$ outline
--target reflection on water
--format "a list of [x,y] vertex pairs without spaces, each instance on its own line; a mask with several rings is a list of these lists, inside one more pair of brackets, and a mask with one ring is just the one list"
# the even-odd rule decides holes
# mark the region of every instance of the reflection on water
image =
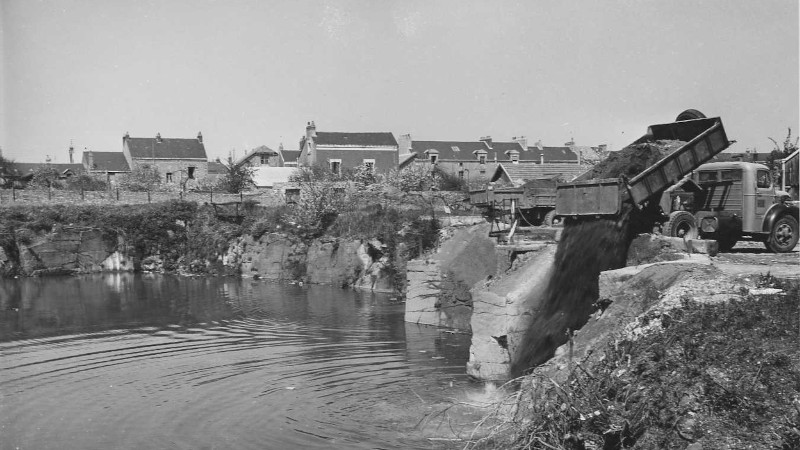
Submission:
[[420,426],[421,421],[475,388],[463,374],[469,343],[468,336],[402,322],[403,307],[386,296],[317,286],[301,287],[223,278],[196,279],[125,274],[76,277],[9,280],[0,281],[0,413],[0,430],[4,447],[34,448],[432,448],[446,444],[440,437],[455,437],[452,426]]

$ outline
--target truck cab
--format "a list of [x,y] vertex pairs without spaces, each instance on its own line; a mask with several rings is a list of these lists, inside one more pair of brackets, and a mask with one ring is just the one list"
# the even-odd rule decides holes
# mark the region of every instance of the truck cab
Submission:
[[[691,233],[698,234],[702,237],[717,240],[722,251],[730,250],[740,239],[763,241],[769,250],[776,252],[789,252],[796,246],[798,239],[798,207],[788,202],[789,194],[778,189],[768,167],[761,164],[742,162],[716,162],[704,164],[697,168],[690,177],[692,183],[683,183],[683,190],[674,192],[672,205],[676,205],[664,230],[673,235]],[[682,194],[685,200],[679,200]]]

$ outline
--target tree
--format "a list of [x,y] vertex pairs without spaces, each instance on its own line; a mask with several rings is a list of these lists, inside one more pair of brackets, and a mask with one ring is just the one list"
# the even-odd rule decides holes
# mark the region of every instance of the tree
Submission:
[[159,171],[157,167],[146,164],[134,166],[131,172],[122,176],[119,183],[119,186],[124,189],[132,191],[150,191],[160,184],[161,179]]
[[774,148],[771,152],[767,162],[771,170],[773,178],[779,186],[781,182],[782,175],[781,171],[780,160],[787,157],[797,150],[798,150],[798,141],[800,137],[798,137],[792,140],[792,132],[789,126],[787,135],[781,147],[775,139],[771,137],[767,138],[772,141],[774,145]]
[[41,165],[35,169],[30,183],[32,187],[43,188],[50,188],[48,187],[58,188],[62,188],[62,183],[59,177],[58,171],[49,165]]
[[253,179],[254,169],[246,164],[236,164],[231,154],[222,165],[226,168],[226,172],[219,182],[217,187],[230,193],[237,193],[241,192],[247,188],[254,185]]

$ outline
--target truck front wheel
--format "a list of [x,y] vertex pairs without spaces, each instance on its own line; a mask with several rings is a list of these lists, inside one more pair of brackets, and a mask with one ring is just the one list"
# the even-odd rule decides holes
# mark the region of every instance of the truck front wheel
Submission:
[[543,221],[544,225],[549,227],[562,225],[564,219],[560,216],[557,216],[555,210],[551,210],[546,213]]
[[686,211],[677,211],[671,213],[668,220],[663,227],[662,233],[667,236],[676,237],[680,237],[686,239],[696,239],[698,235],[698,231],[694,216],[690,213]]
[[781,253],[791,252],[795,247],[798,241],[799,232],[797,220],[793,217],[788,215],[784,215],[775,222],[765,243],[766,248],[772,252]]

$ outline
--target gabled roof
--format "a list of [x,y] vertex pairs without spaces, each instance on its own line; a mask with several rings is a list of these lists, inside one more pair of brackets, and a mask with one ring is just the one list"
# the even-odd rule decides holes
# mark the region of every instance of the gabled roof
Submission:
[[209,161],[207,169],[208,174],[223,174],[227,173],[227,169],[226,169],[225,165],[220,162],[216,161]]
[[544,157],[544,162],[559,162],[578,161],[578,155],[569,147],[549,147],[543,146],[541,149],[535,146],[533,147],[527,147],[527,152],[521,153],[520,159],[540,161],[542,154]]
[[511,163],[499,163],[490,181],[497,181],[505,174],[511,181],[515,185],[520,185],[529,180],[544,178],[561,175],[567,180],[571,180],[587,170],[585,166],[572,163],[556,164],[537,164],[533,162],[527,162],[521,161],[517,164]]
[[399,166],[398,164],[399,169],[402,169],[414,159],[417,155],[414,153],[404,153],[406,154],[401,154],[399,157]]
[[[419,141],[415,140],[411,142],[411,152],[415,153],[420,156],[424,155],[427,150],[438,150],[439,160],[476,160],[474,152],[478,150],[487,150],[485,144],[480,141]],[[458,151],[454,151],[457,147]]]
[[237,160],[236,164],[239,165],[257,156],[259,157],[262,155],[273,156],[277,156],[279,153],[273,150],[265,145],[262,145],[251,150]]
[[327,132],[317,131],[313,141],[318,145],[355,146],[395,146],[399,145],[391,132],[362,132],[358,133],[348,132]]
[[163,138],[158,143],[156,138],[135,138],[131,137],[125,139],[127,143],[132,158],[144,159],[148,158],[165,159],[207,159],[206,151],[203,143],[199,139]]
[[299,150],[290,150],[283,149],[281,152],[283,159],[284,162],[296,162],[300,155],[301,151]]
[[[90,170],[96,170],[112,172],[130,172],[130,168],[123,152],[100,152],[92,151],[93,166],[88,168]],[[84,164],[88,166],[88,154],[91,152],[83,152],[82,160]]]
[[8,175],[19,177],[31,176],[39,169],[48,166],[53,169],[58,173],[63,175],[70,171],[73,174],[78,174],[83,172],[84,168],[82,164],[54,163],[22,163],[14,162],[5,170]]

